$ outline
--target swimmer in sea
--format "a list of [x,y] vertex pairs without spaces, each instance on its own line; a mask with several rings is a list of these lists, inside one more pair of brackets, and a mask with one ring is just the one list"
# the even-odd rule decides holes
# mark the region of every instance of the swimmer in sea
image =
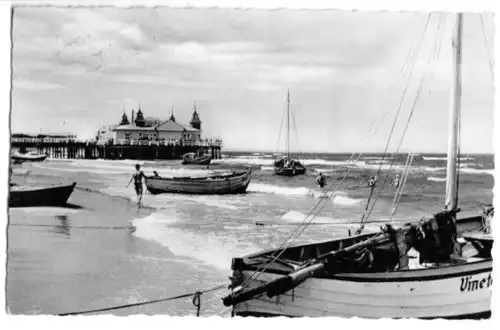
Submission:
[[144,173],[140,170],[140,166],[138,163],[135,167],[136,171],[132,176],[127,186],[128,187],[133,180],[134,182],[135,189],[137,196],[137,205],[140,206],[141,204],[143,193],[142,179],[144,178]]
[[400,180],[399,175],[398,173],[392,183],[392,186],[396,188],[398,188],[400,184]]
[[319,175],[316,179],[316,184],[317,184],[319,188],[323,188],[325,186],[326,182],[326,181],[323,175],[321,174],[323,173],[319,173]]

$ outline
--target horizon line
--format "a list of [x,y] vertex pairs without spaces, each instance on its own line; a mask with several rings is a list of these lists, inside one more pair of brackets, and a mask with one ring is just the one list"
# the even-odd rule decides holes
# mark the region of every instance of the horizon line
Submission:
[[[375,154],[384,154],[384,151],[304,151],[302,152],[290,152],[291,155],[310,154],[350,154],[354,153]],[[247,149],[239,148],[241,149],[231,148],[227,148],[225,149],[221,149],[222,153],[233,152],[244,152],[282,154],[286,154],[286,152],[282,152],[273,150],[267,150]],[[435,151],[401,151],[396,153],[394,152],[386,152],[386,154],[405,154],[412,153],[416,154],[435,155],[445,155],[448,153],[445,151],[441,152]],[[461,152],[460,155],[495,155],[495,152],[476,151],[474,152]]]

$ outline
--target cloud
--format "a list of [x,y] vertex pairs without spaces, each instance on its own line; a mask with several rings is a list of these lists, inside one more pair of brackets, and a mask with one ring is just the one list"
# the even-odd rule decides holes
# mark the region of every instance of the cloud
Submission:
[[[86,120],[85,130],[118,121],[121,117],[123,99],[140,100],[147,116],[166,117],[165,111],[173,106],[188,118],[194,100],[198,100],[206,134],[222,135],[230,146],[244,148],[253,144],[246,137],[253,135],[255,127],[267,137],[261,141],[275,141],[277,128],[269,123],[279,123],[286,90],[291,88],[294,102],[299,110],[296,115],[301,134],[312,137],[320,129],[328,131],[318,146],[328,151],[345,137],[365,135],[364,129],[385,110],[397,107],[409,74],[408,54],[417,48],[427,17],[425,13],[259,10],[136,8],[131,9],[106,7],[84,8],[26,7],[15,9],[13,35],[14,96],[13,125],[39,131],[38,126],[50,126],[62,115]],[[421,98],[428,116],[433,118],[421,134],[431,140],[442,139],[440,126],[446,119],[441,110],[447,107],[451,73],[451,50],[449,42],[453,22],[452,15],[433,14],[415,67],[408,95],[408,104],[412,103],[421,76],[427,69],[433,78],[427,80],[425,88],[436,90],[429,98]],[[464,113],[469,109],[484,108],[472,125],[479,127],[491,123],[493,86],[479,15],[468,14],[464,42]],[[442,30],[442,46],[440,58],[429,67],[427,57],[433,52],[440,25]],[[483,16],[487,40],[494,40],[491,16]],[[43,119],[34,123],[24,120],[40,112],[44,113]],[[346,148],[359,142],[354,138],[345,143]],[[136,102],[128,102],[127,111],[136,106]],[[488,46],[493,55],[492,41]],[[305,148],[318,145],[312,142]]]
[[13,83],[13,88],[16,89],[21,89],[31,91],[39,91],[56,90],[65,88],[66,87],[59,84],[57,84],[40,81],[18,80],[14,80]]

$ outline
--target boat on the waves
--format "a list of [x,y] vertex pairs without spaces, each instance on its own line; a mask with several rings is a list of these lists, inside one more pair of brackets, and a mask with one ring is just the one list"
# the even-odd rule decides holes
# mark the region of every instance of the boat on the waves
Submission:
[[280,159],[274,160],[274,170],[276,175],[287,176],[293,176],[305,174],[306,170],[305,166],[299,160],[291,158],[290,153],[290,136],[289,138],[290,130],[290,93],[288,90],[287,99],[287,124],[286,128],[287,132],[286,139],[286,145],[287,147],[286,156]]
[[454,83],[450,122],[445,210],[397,228],[388,224],[378,232],[363,234],[309,244],[293,246],[293,238],[279,249],[260,252],[240,258],[234,258],[232,262],[231,293],[222,299],[225,306],[233,306],[233,314],[237,316],[278,316],[301,317],[329,316],[373,318],[487,318],[491,316],[492,272],[491,248],[493,241],[490,231],[490,224],[494,214],[492,206],[487,206],[482,214],[459,217],[458,196],[460,96],[460,80],[462,16],[459,12],[454,36],[455,64]]
[[46,154],[40,154],[32,152],[24,153],[15,152],[11,155],[11,159],[18,162],[24,162],[29,161],[34,162],[43,161],[49,156]]
[[211,155],[204,155],[206,154],[199,155],[195,153],[187,153],[182,156],[182,164],[185,165],[209,165],[212,159]]
[[10,185],[9,200],[9,207],[27,207],[50,206],[65,206],[76,185],[76,181],[70,185],[64,185],[48,187],[38,187],[22,186],[11,183]]
[[145,181],[148,191],[153,194],[168,193],[199,194],[232,194],[245,193],[251,178],[251,168],[239,171],[227,171],[224,173],[215,173],[202,176],[169,177],[153,176],[145,176]]

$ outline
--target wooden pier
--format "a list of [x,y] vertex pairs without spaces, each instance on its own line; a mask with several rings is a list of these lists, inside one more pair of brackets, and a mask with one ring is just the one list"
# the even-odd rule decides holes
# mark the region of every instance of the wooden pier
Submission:
[[72,159],[111,159],[115,160],[124,159],[151,160],[166,160],[181,159],[183,154],[191,152],[201,152],[202,149],[205,154],[211,154],[212,159],[221,159],[221,142],[173,143],[166,143],[159,141],[129,141],[126,143],[109,143],[105,144],[94,141],[62,140],[51,140],[31,138],[11,138],[11,148],[15,151],[35,150],[39,153],[48,154],[49,158]]

